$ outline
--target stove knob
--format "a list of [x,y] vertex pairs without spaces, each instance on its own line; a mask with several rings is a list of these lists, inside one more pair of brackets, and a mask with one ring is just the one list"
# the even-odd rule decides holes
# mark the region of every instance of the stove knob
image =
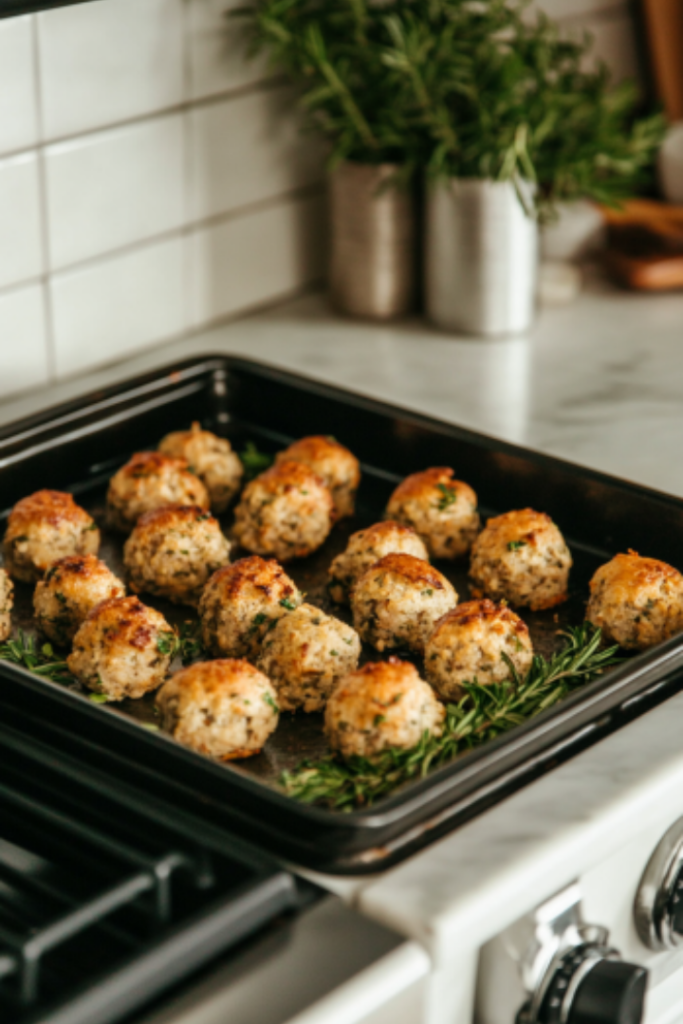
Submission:
[[634,914],[637,931],[642,942],[651,949],[659,951],[676,948],[683,943],[683,819],[679,819],[666,833],[653,853],[642,877],[635,900]]
[[611,957],[585,947],[571,951],[562,958],[550,982],[538,1015],[539,1024],[640,1024],[643,1016],[648,973],[646,969]]

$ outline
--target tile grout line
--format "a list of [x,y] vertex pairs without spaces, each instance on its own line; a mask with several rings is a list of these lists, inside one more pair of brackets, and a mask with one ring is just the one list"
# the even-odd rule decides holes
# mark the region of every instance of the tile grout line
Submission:
[[41,85],[42,81],[40,66],[40,51],[38,33],[38,15],[32,14],[31,21],[33,60],[33,82],[35,93],[37,131],[39,143],[35,148],[38,174],[39,208],[42,254],[42,274],[39,280],[42,286],[43,316],[44,314],[48,383],[56,379],[57,360],[54,321],[54,314],[50,284],[50,251],[47,180],[44,151],[41,143],[43,138],[44,124]]
[[[191,197],[191,188],[193,172],[193,163],[191,149],[190,116],[189,109],[185,109],[182,114],[181,134],[182,144],[183,229],[186,229],[190,221]],[[191,20],[189,0],[182,0],[183,63],[184,91],[185,98],[190,98],[192,89],[191,40]],[[191,261],[189,245],[183,243],[181,255],[183,274],[183,329],[187,331],[191,322],[193,299],[193,269]]]
[[91,266],[104,263],[176,238],[188,237],[196,232],[205,230],[284,206],[291,202],[303,201],[324,194],[324,180],[299,187],[261,200],[257,200],[237,208],[147,237],[87,258],[36,277],[31,277],[0,288],[0,296],[16,291],[29,286],[87,268]]

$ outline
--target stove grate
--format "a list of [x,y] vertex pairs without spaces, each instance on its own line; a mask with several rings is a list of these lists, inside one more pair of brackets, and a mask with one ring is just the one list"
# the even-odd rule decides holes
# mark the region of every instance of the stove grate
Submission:
[[63,1021],[99,1024],[115,1020],[211,955],[227,947],[296,902],[290,877],[239,852],[216,850],[186,828],[174,825],[138,792],[134,800],[111,778],[25,729],[5,721],[0,724],[0,1018],[4,1024],[50,1024]]

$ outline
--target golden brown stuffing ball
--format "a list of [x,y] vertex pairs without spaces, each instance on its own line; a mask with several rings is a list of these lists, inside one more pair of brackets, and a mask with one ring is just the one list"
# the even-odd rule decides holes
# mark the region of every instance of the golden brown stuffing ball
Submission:
[[355,756],[374,759],[390,748],[409,749],[417,745],[425,734],[438,736],[442,732],[445,710],[428,684],[422,680],[413,665],[392,657],[385,662],[369,663],[344,678],[336,688],[329,699],[325,713],[325,729],[331,748],[347,759]]
[[381,559],[363,574],[352,589],[351,602],[355,628],[363,639],[380,651],[405,646],[421,654],[436,621],[457,604],[458,596],[451,583],[439,572],[426,562],[407,554],[389,554]]
[[204,484],[190,471],[186,460],[168,456],[158,452],[141,452],[133,455],[129,462],[118,471],[110,481],[107,497],[108,511],[110,524],[123,532],[130,532],[142,514],[168,504],[195,505],[208,509],[210,505],[209,494]]
[[222,659],[198,663],[175,674],[163,685],[155,701],[162,714],[163,727],[180,743],[204,755],[221,760],[244,758],[257,754],[277,727],[279,716],[276,695],[270,680],[244,659]]
[[434,558],[452,559],[467,554],[479,530],[480,522],[477,510],[477,496],[469,485],[453,478],[453,470],[446,467],[435,467],[408,476],[393,492],[387,506],[387,514],[389,518],[413,527],[423,540]]
[[155,689],[164,681],[170,665],[175,644],[175,635],[163,616],[157,611],[144,605],[136,596],[107,600],[96,606],[78,630],[74,638],[73,650],[67,660],[69,671],[86,687],[115,701],[127,698],[137,698]]
[[229,561],[230,544],[222,533],[217,519],[200,506],[182,505],[167,505],[142,515],[124,546],[124,560],[131,589],[135,593],[146,592],[181,604],[196,605],[210,576]]
[[13,606],[13,584],[9,576],[4,570],[0,569],[0,642],[3,642],[9,638],[11,634],[11,614]]
[[257,665],[270,679],[277,691],[280,710],[293,711],[300,707],[306,712],[322,711],[330,694],[340,679],[357,667],[361,650],[360,639],[352,628],[339,620],[308,604],[302,604],[298,609],[280,618],[264,640]]
[[652,558],[642,557],[632,550],[625,554],[618,554],[595,572],[590,584],[591,594],[586,613],[587,620],[602,629],[605,639],[616,642],[626,649],[644,650],[673,636],[683,630],[683,575],[666,563]]
[[355,508],[355,497],[361,478],[359,461],[349,450],[331,437],[319,436],[309,436],[295,442],[276,456],[276,463],[293,460],[309,466],[322,480],[331,491],[337,517],[353,516]]
[[444,701],[457,700],[463,693],[463,684],[475,682],[481,685],[498,684],[510,679],[510,668],[503,655],[507,656],[523,679],[533,662],[533,649],[527,625],[510,609],[486,599],[463,603],[440,619],[426,644],[425,653],[425,671],[427,679]]
[[560,531],[548,515],[528,509],[513,511],[488,520],[486,526],[473,545],[470,569],[472,592],[476,597],[487,596],[495,600],[505,600],[515,606],[528,607],[535,611],[553,607],[566,599],[569,573],[572,562],[571,555]]
[[354,533],[350,538],[345,551],[334,559],[328,571],[330,578],[328,589],[332,598],[340,604],[348,600],[353,584],[372,565],[387,554],[394,553],[403,553],[412,555],[424,561],[428,561],[428,552],[422,540],[413,528],[391,521],[384,521]]
[[324,543],[333,525],[334,508],[331,492],[316,473],[303,463],[294,461],[281,461],[252,481],[245,487],[235,513],[234,536],[242,547],[251,552],[262,555],[273,555],[282,562],[309,555]]
[[93,609],[102,601],[125,596],[125,586],[111,571],[106,564],[93,555],[75,555],[61,559],[49,569],[34,591],[33,604],[36,621],[43,632],[57,644],[64,645],[71,641],[82,624]]
[[203,591],[199,606],[203,641],[206,647],[220,656],[256,658],[265,635],[278,619],[292,611],[302,603],[302,597],[297,587],[275,560],[265,560],[258,556],[251,556],[219,570],[211,577]]
[[23,582],[31,583],[40,580],[45,572],[55,561],[72,554],[97,554],[100,543],[100,532],[93,518],[75,502],[71,494],[48,490],[41,490],[17,502],[10,514],[4,541],[5,566],[11,576]]
[[239,490],[244,472],[240,458],[232,449],[229,441],[201,428],[199,423],[194,422],[190,431],[173,432],[164,437],[159,446],[159,451],[166,455],[186,459],[190,469],[205,485],[210,495],[211,509],[217,513],[224,512]]

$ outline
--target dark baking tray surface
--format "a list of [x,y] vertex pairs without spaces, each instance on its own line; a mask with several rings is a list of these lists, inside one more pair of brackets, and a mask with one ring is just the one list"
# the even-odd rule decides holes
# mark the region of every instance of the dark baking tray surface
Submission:
[[[107,479],[134,451],[154,447],[169,430],[185,428],[195,418],[241,447],[248,439],[270,452],[307,433],[333,434],[359,456],[364,468],[356,519],[338,525],[324,547],[312,557],[286,567],[311,601],[344,618],[348,611],[330,603],[325,592],[326,568],[352,531],[379,519],[393,486],[407,474],[431,465],[449,465],[478,492],[483,515],[529,506],[549,513],[562,529],[574,555],[569,602],[552,611],[525,615],[537,650],[548,655],[561,643],[557,630],[582,622],[590,577],[600,563],[629,547],[683,566],[683,501],[453,426],[239,358],[208,356],[169,367],[3,428],[0,432],[0,481],[4,517],[18,499],[43,486],[70,490],[101,520]],[[678,685],[672,674],[683,664],[683,637],[631,658],[553,708],[364,810],[337,812],[298,803],[276,788],[280,772],[307,757],[326,753],[320,716],[286,715],[261,756],[235,764],[216,764],[139,725],[154,722],[153,698],[95,707],[80,691],[63,688],[0,661],[0,673],[20,686],[11,691],[22,704],[29,698],[36,717],[66,731],[77,745],[87,742],[107,768],[223,829],[236,832],[302,864],[339,872],[377,869],[397,860],[616,726],[622,709],[666,694]],[[453,581],[462,601],[468,597],[466,565],[436,563]],[[105,535],[101,555],[120,572],[121,539]],[[19,625],[30,626],[30,589],[17,586]],[[150,599],[174,623],[189,618],[193,613]]]

